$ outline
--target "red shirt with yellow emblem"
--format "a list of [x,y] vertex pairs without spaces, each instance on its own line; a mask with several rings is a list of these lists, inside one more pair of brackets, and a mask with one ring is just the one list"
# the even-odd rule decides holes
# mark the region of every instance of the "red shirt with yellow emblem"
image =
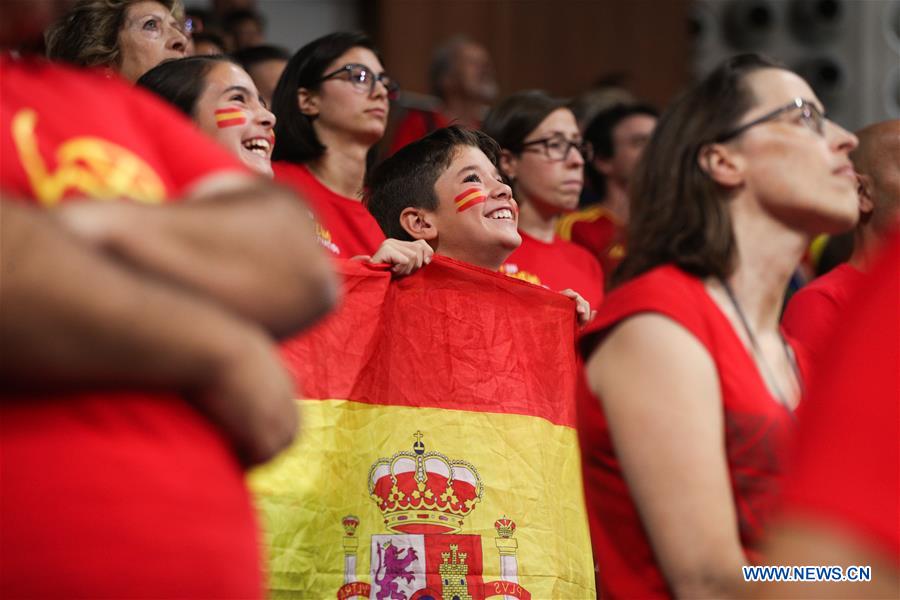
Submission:
[[564,240],[570,241],[588,250],[600,263],[606,276],[610,277],[625,255],[624,231],[623,226],[608,210],[601,206],[595,205],[563,216],[558,222],[557,233]]
[[332,191],[319,181],[310,171],[306,165],[282,161],[277,161],[272,164],[276,180],[292,188],[309,203],[314,213],[317,236],[320,243],[336,257],[348,259],[360,255],[373,255],[386,237],[377,222],[361,201],[343,196]]
[[[0,595],[12,597],[260,597],[261,588],[259,546],[254,516],[241,469],[228,442],[212,424],[182,398],[174,394],[119,391],[28,394],[0,392],[0,532]],[[99,199],[160,203],[169,201],[209,174],[228,170],[245,171],[238,162],[167,105],[115,77],[29,59],[16,60],[4,55],[0,60],[0,184],[4,199],[15,198],[48,208],[60,202]]]
[[597,260],[581,247],[556,237],[549,243],[538,240],[519,230],[523,243],[509,256],[500,269],[501,273],[556,291],[571,288],[587,300],[592,309],[598,309],[603,299],[603,271]]

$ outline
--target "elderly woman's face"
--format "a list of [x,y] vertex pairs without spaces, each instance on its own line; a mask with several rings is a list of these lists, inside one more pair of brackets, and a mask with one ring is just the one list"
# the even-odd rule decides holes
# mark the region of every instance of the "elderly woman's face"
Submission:
[[182,24],[176,20],[166,7],[158,2],[146,0],[129,5],[126,10],[123,25],[119,32],[118,39],[120,54],[118,70],[123,77],[133,82],[150,69],[167,59],[185,57],[188,45],[188,40],[182,29]]

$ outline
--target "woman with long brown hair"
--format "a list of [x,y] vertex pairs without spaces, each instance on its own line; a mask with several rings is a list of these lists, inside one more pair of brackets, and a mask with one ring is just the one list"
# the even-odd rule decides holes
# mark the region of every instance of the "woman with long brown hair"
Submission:
[[628,255],[617,274],[620,286],[608,297],[582,343],[589,386],[598,399],[584,407],[582,432],[587,496],[603,597],[732,596],[741,581],[741,566],[755,557],[754,547],[778,487],[785,446],[803,385],[795,348],[782,337],[778,322],[784,291],[813,234],[849,230],[857,216],[856,184],[848,153],[858,144],[854,136],[824,117],[824,109],[809,85],[793,72],[756,55],[741,55],[726,62],[666,110],[646,150],[632,197]]

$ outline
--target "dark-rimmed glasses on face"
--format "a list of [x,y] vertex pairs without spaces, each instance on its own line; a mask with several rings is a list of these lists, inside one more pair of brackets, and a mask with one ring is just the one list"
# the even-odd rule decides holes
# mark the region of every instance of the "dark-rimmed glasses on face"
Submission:
[[376,74],[364,65],[352,63],[345,65],[334,71],[323,76],[320,80],[321,82],[347,74],[346,79],[353,85],[353,89],[360,93],[366,93],[370,95],[374,92],[375,86],[379,81],[384,85],[387,90],[389,97],[393,98],[399,90],[399,85],[389,76],[386,73]]
[[525,142],[521,144],[521,150],[523,151],[530,147],[539,145],[543,148],[543,152],[548,159],[555,161],[565,161],[573,148],[577,150],[585,162],[589,162],[593,157],[593,148],[590,142],[581,140],[571,141],[560,135],[555,135],[549,137]]
[[797,97],[788,104],[772,111],[750,122],[736,128],[717,137],[714,141],[720,143],[730,140],[755,126],[774,120],[783,114],[792,111],[799,111],[800,121],[802,125],[819,135],[824,135],[824,125],[826,118],[820,109],[813,103]]

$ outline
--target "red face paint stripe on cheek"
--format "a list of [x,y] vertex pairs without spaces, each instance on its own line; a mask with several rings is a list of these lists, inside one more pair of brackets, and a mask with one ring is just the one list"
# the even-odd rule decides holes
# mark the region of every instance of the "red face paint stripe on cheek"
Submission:
[[482,190],[475,188],[470,188],[454,198],[457,212],[461,212],[485,201],[486,197],[482,191]]
[[214,112],[216,123],[219,128],[229,127],[238,125],[242,125],[246,123],[246,118],[242,110],[233,108],[228,108],[224,109],[219,109]]

